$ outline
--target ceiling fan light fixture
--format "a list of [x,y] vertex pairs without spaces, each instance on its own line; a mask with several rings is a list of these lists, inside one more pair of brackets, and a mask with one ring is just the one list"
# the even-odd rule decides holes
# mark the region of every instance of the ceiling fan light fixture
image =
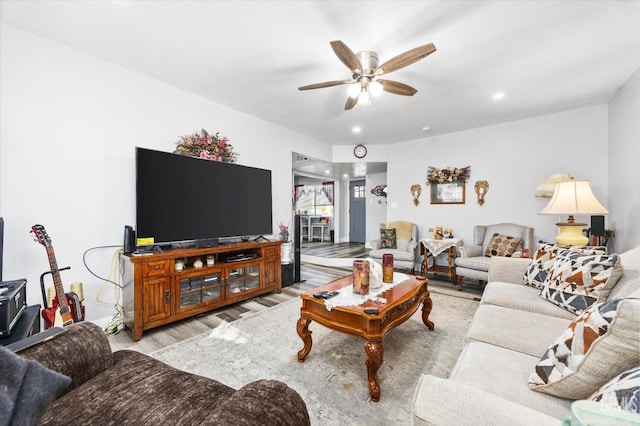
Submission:
[[369,94],[366,89],[364,86],[358,98],[358,104],[363,105],[369,105],[370,103],[370,98]]
[[382,91],[404,96],[412,96],[418,91],[407,84],[387,79],[377,80],[379,76],[404,68],[424,58],[437,50],[432,43],[417,47],[395,56],[380,66],[376,52],[363,51],[356,54],[344,43],[338,39],[330,42],[331,47],[338,58],[352,73],[350,80],[335,80],[298,87],[302,91],[344,85],[349,85],[347,90],[348,94],[344,109],[351,110],[358,104],[370,104],[372,98],[380,95]]
[[349,86],[347,91],[350,98],[356,99],[359,95],[361,91],[361,86],[359,82],[355,82]]
[[371,81],[368,86],[368,90],[373,97],[377,97],[382,94],[383,90],[383,85],[379,82],[375,81]]

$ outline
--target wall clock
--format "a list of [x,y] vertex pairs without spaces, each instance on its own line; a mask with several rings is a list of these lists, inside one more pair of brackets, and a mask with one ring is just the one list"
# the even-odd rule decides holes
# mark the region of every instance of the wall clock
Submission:
[[360,144],[358,145],[356,145],[354,149],[354,153],[355,157],[359,158],[363,158],[365,157],[367,153],[367,149],[364,145]]

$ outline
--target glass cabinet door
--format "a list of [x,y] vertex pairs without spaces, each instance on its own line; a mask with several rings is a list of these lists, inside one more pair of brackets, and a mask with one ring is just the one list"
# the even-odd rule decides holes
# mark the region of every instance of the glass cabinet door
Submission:
[[252,265],[245,268],[246,270],[245,290],[255,289],[259,288],[260,284],[260,280],[259,276],[260,270],[259,265],[255,264],[257,265]]
[[192,277],[186,277],[179,280],[180,292],[180,308],[184,308],[205,302],[221,298],[221,287],[222,277],[220,272],[210,273],[210,274]]
[[236,294],[241,292],[245,290],[244,284],[245,272],[245,268],[239,267],[241,268],[236,268],[228,270],[227,285],[230,295]]
[[255,264],[253,265],[228,270],[227,287],[229,292],[229,296],[232,297],[236,294],[250,290],[258,289],[260,286],[260,264]]

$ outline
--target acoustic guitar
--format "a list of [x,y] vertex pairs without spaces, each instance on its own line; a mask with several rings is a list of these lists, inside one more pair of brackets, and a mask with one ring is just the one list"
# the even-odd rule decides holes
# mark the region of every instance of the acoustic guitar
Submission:
[[78,297],[74,292],[65,293],[63,287],[53,247],[50,238],[42,225],[33,225],[31,231],[34,235],[36,241],[43,245],[46,249],[55,289],[56,296],[53,300],[52,306],[48,306],[42,309],[42,315],[44,322],[44,328],[48,329],[52,327],[63,327],[83,320],[82,313],[82,307]]

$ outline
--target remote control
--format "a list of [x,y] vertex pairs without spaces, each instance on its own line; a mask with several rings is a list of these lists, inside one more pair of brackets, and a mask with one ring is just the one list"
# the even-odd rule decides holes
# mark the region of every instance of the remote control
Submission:
[[326,291],[323,291],[313,294],[313,297],[317,299],[324,298],[324,297],[327,293]]
[[333,292],[329,292],[325,293],[322,297],[325,299],[329,299],[338,295],[339,295],[339,292],[335,291]]
[[376,308],[365,308],[364,311],[366,314],[371,315],[375,315],[379,313],[379,310]]

